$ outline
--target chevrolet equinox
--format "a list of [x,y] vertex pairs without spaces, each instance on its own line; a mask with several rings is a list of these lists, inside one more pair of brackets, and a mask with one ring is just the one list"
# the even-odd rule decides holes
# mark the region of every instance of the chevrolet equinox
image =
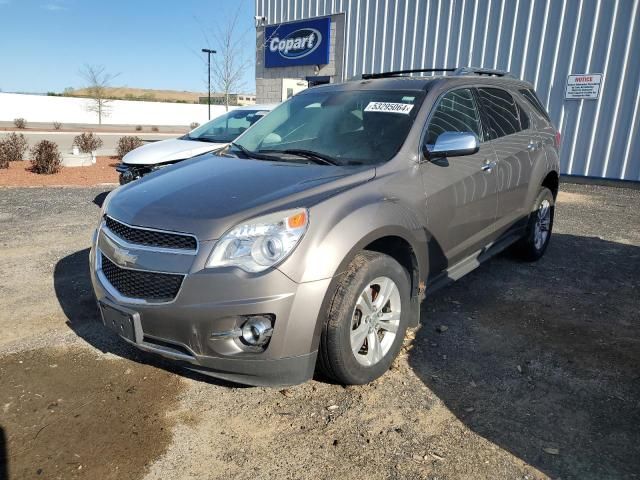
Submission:
[[90,256],[92,281],[104,323],[137,348],[168,357],[190,369],[224,379],[252,385],[291,385],[309,380],[316,370],[342,384],[365,384],[385,373],[398,353],[407,329],[420,324],[420,304],[425,295],[469,272],[507,246],[527,261],[539,260],[549,244],[559,183],[559,135],[531,85],[504,72],[463,68],[426,76],[422,70],[363,75],[361,79],[307,89],[279,106],[221,151],[193,158],[116,189],[105,200]]

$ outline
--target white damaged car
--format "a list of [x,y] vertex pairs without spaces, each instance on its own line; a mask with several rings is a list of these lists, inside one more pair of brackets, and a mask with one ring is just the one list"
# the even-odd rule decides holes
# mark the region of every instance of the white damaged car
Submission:
[[181,137],[148,143],[130,152],[124,156],[122,162],[115,167],[120,176],[120,184],[125,184],[140,178],[146,174],[172,164],[206,153],[222,148],[232,141],[277,106],[273,105],[251,105],[236,108],[198,127]]

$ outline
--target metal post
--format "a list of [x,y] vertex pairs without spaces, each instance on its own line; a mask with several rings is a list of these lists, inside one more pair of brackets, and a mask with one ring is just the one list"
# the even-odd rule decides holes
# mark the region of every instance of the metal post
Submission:
[[211,54],[215,54],[216,52],[215,50],[207,49],[202,49],[202,52],[207,53],[208,57],[208,119],[211,120]]

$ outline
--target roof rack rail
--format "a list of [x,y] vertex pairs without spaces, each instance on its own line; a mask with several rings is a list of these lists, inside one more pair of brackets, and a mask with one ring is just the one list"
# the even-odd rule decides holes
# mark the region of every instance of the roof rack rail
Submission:
[[376,73],[367,73],[361,75],[361,79],[365,80],[370,79],[386,78],[416,73],[424,73],[451,72],[454,76],[471,75],[478,75],[495,76],[509,78],[516,78],[514,75],[507,71],[470,67],[460,67],[456,68],[442,68],[420,69],[414,69],[391,71]]
[[454,70],[454,75],[460,76],[465,75],[480,75],[495,76],[511,78],[516,78],[514,75],[507,71],[496,70],[494,69],[489,69],[470,67],[461,67]]
[[362,74],[361,78],[364,80],[369,79],[384,78],[407,74],[416,73],[423,73],[446,72],[454,72],[457,70],[454,68],[434,68],[430,69],[414,69],[404,70],[392,71],[377,73],[372,73]]

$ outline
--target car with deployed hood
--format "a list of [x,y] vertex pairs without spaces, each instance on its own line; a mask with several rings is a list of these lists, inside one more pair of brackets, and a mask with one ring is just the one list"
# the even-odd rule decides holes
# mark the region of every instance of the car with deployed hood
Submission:
[[181,137],[148,143],[127,153],[116,167],[121,185],[138,179],[151,172],[195,156],[222,148],[232,141],[274,108],[275,104],[268,105],[253,105],[238,107],[198,127]]
[[361,79],[311,88],[289,99],[223,149],[191,160],[112,191],[105,199],[90,255],[91,278],[104,324],[137,348],[167,357],[189,369],[220,378],[253,385],[287,385],[305,382],[317,371],[342,384],[365,384],[385,373],[400,350],[406,330],[428,320],[421,317],[421,303],[428,294],[474,270],[488,258],[509,247],[525,261],[540,260],[549,245],[559,184],[559,134],[530,84],[501,71],[460,68],[435,72],[420,70],[365,75]]

